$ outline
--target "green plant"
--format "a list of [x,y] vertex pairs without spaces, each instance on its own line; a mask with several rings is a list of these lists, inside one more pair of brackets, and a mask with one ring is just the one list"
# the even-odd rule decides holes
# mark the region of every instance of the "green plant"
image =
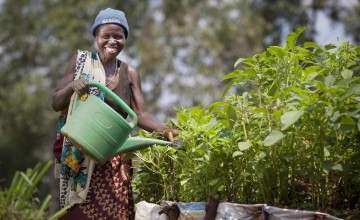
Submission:
[[[146,153],[135,152],[135,156],[128,154],[129,157],[133,157],[133,165],[135,168],[135,176],[132,183],[134,193],[138,201],[145,200],[150,202],[157,203],[163,200],[176,199],[174,196],[173,190],[175,190],[176,181],[173,175],[175,174],[175,166],[177,159],[176,150],[167,146],[157,146],[146,150]],[[157,133],[149,133],[144,131],[140,131],[141,136],[156,138],[160,139],[162,136]]]
[[19,219],[24,220],[28,219],[31,220],[35,219],[39,220],[44,219],[50,220],[54,220],[60,217],[65,214],[68,207],[63,209],[51,216],[48,215],[47,210],[50,205],[51,195],[46,196],[44,200],[41,201],[33,195],[37,192],[36,186],[39,182],[52,165],[51,160],[42,167],[40,163],[36,165],[33,169],[28,169],[24,172],[17,171],[14,176],[11,183],[10,187],[8,189],[0,191],[0,219]]
[[[278,205],[283,203],[295,206],[305,206],[309,208],[325,208],[330,204],[345,205],[354,205],[359,198],[352,195],[358,195],[359,170],[357,158],[359,154],[359,138],[360,122],[359,97],[360,93],[359,76],[352,71],[359,66],[359,47],[355,47],[344,41],[338,49],[334,45],[321,46],[311,42],[306,42],[303,47],[295,46],[296,39],[305,30],[301,27],[288,36],[285,48],[271,47],[265,52],[246,59],[241,59],[236,63],[243,62],[245,70],[237,70],[225,77],[233,79],[229,85],[236,85],[247,86],[250,80],[253,89],[241,96],[229,96],[232,102],[246,103],[248,113],[257,115],[258,119],[249,121],[247,129],[251,134],[247,141],[253,145],[258,144],[264,148],[260,153],[263,157],[253,165],[257,174],[263,200],[268,203]],[[254,129],[251,124],[255,124],[261,127]],[[261,140],[260,143],[253,140]]]
[[[136,177],[135,188],[140,189],[156,172],[167,180],[166,188],[174,189],[156,197],[159,199],[177,198],[182,201],[205,201],[209,196],[219,192],[227,201],[245,203],[266,203],[270,205],[318,210],[333,209],[353,209],[360,200],[360,163],[358,159],[360,155],[360,110],[359,106],[360,98],[359,56],[360,48],[343,41],[339,47],[332,45],[321,46],[313,42],[306,42],[301,46],[296,46],[296,40],[306,28],[299,28],[288,36],[285,47],[271,46],[264,52],[245,59],[241,58],[234,64],[242,67],[223,77],[230,82],[224,92],[224,101],[214,103],[207,108],[183,108],[178,110],[178,120],[172,122],[182,131],[179,138],[185,140],[180,148],[155,148],[137,153],[140,159],[139,167],[140,173]],[[150,190],[138,198],[145,199],[153,195]],[[241,92],[228,92],[233,88],[241,88]],[[163,192],[164,184],[160,186],[158,193]]]

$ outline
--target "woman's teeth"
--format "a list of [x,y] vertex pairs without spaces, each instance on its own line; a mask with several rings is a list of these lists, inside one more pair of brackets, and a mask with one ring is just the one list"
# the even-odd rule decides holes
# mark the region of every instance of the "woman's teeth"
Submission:
[[109,52],[110,53],[116,53],[117,52],[117,48],[111,48],[105,47],[105,50]]

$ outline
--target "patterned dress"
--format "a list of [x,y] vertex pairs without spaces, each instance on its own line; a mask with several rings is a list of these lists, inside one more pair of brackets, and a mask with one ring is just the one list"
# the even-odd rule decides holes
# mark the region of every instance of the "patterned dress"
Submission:
[[[67,214],[59,219],[63,220],[68,219],[77,220],[87,219],[98,220],[119,219],[123,220],[128,219],[132,219],[134,215],[133,211],[134,207],[134,203],[132,199],[131,184],[130,176],[126,170],[130,165],[121,161],[125,154],[122,154],[105,163],[103,166],[96,166],[91,180],[89,193],[88,194],[88,198],[90,202],[75,205],[69,210]],[[65,195],[61,195],[62,198]]]

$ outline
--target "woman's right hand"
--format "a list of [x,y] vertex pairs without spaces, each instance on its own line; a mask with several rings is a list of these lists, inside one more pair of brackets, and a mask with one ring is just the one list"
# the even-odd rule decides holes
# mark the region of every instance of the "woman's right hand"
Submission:
[[89,92],[89,85],[87,81],[82,78],[69,82],[65,87],[58,87],[52,96],[52,108],[56,111],[61,111],[67,108],[69,104],[71,97],[74,93],[74,92],[78,94],[81,97]]
[[72,81],[70,84],[74,92],[75,92],[80,96],[88,93],[89,91],[89,86],[88,82],[84,79],[83,78],[79,78],[79,79]]

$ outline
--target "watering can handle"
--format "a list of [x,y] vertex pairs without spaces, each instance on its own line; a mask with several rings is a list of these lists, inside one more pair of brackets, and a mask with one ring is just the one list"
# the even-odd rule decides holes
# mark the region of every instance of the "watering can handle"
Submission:
[[112,99],[130,116],[132,120],[129,124],[132,127],[130,128],[134,128],[137,125],[138,121],[137,115],[135,113],[124,101],[113,92],[104,85],[98,82],[92,81],[90,81],[89,84],[91,86],[99,88],[102,91]]

